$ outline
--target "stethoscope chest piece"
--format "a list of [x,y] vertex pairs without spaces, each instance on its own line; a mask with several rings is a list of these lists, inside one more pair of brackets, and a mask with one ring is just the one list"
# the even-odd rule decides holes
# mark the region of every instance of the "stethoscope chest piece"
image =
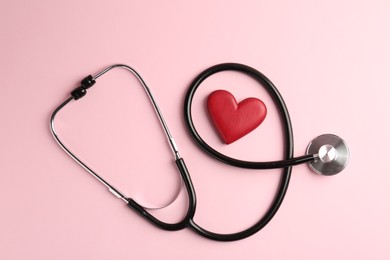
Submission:
[[349,158],[349,150],[344,140],[337,136],[332,134],[324,134],[316,138],[308,145],[306,153],[309,154],[316,154],[319,156],[316,160],[309,162],[309,167],[315,172],[321,175],[329,176],[334,175],[340,172],[347,166]]

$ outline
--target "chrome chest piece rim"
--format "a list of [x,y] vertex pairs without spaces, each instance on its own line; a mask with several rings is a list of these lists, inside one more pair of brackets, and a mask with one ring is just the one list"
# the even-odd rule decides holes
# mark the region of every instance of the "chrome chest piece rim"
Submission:
[[309,167],[315,172],[321,175],[329,176],[334,175],[340,172],[347,166],[349,159],[350,152],[348,147],[344,140],[337,136],[332,134],[325,134],[318,137],[311,141],[307,148],[306,154],[316,154],[318,155],[317,159],[308,163]]

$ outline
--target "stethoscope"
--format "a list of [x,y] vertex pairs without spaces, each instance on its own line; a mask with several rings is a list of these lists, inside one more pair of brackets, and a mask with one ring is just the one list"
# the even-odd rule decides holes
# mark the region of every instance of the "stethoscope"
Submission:
[[[121,64],[115,64],[99,72],[93,76],[89,75],[81,81],[81,85],[71,92],[71,96],[55,109],[51,116],[50,123],[50,129],[56,141],[65,152],[88,172],[103,184],[114,195],[125,202],[131,208],[154,225],[162,229],[172,231],[180,230],[188,227],[200,235],[213,240],[222,241],[233,241],[243,239],[256,233],[269,223],[276,213],[282,202],[287,190],[293,165],[307,163],[313,171],[319,174],[329,176],[339,173],[346,167],[349,157],[349,150],[344,140],[334,134],[326,134],[319,136],[310,142],[307,148],[306,155],[298,157],[293,157],[293,137],[291,121],[286,105],[281,95],[269,79],[257,70],[245,65],[234,63],[224,63],[208,68],[197,76],[190,86],[185,98],[184,109],[185,123],[191,135],[197,144],[206,152],[217,160],[232,166],[249,169],[270,169],[283,168],[283,172],[279,186],[272,204],[262,218],[250,227],[237,233],[227,234],[220,234],[208,231],[194,222],[194,216],[196,209],[196,194],[188,170],[162,114],[150,90],[139,73],[129,66]],[[129,198],[95,172],[65,146],[56,133],[54,122],[57,113],[68,104],[85,96],[89,88],[93,86],[98,78],[114,68],[123,68],[135,75],[145,90],[152,104],[159,119],[175,158],[175,162],[180,174],[188,195],[188,207],[185,217],[177,223],[167,223],[158,219],[148,212],[146,207],[139,204],[134,199]],[[221,71],[236,71],[249,75],[265,88],[277,106],[281,118],[284,135],[284,159],[279,161],[261,162],[244,161],[229,157],[216,151],[203,140],[197,131],[192,118],[192,101],[196,91],[205,79]]]

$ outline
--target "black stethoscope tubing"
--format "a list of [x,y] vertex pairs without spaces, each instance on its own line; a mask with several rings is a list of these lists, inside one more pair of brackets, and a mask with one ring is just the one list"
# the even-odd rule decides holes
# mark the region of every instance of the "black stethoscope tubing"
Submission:
[[[293,159],[293,134],[291,120],[285,103],[280,93],[268,78],[257,70],[245,65],[234,63],[224,63],[209,68],[202,72],[192,83],[187,93],[184,104],[184,110],[185,122],[188,129],[195,142],[207,153],[224,163],[241,168],[258,169],[284,168],[277,192],[271,205],[265,214],[252,226],[240,232],[229,234],[220,234],[208,231],[199,226],[191,219],[189,223],[190,227],[199,234],[208,238],[220,241],[232,241],[242,239],[252,235],[266,226],[276,213],[282,202],[287,191],[293,165],[309,161],[314,160],[314,155],[304,156]],[[281,118],[283,129],[283,134],[285,142],[284,147],[284,160],[273,162],[252,162],[239,160],[229,157],[218,152],[209,146],[200,136],[196,130],[192,119],[191,110],[192,102],[195,92],[205,79],[216,73],[224,71],[232,71],[242,72],[250,76],[259,82],[267,91],[271,96],[273,100],[276,104]]]

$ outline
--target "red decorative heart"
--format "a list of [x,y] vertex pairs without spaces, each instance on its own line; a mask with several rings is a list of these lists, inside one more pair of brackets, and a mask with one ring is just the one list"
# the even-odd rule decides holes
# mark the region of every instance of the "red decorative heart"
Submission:
[[267,113],[267,109],[264,103],[260,100],[256,98],[248,98],[238,103],[235,98],[230,92],[223,90],[216,90],[209,95],[207,102],[208,111],[213,122],[223,141],[227,144],[229,144],[239,139],[255,129],[264,121]]

